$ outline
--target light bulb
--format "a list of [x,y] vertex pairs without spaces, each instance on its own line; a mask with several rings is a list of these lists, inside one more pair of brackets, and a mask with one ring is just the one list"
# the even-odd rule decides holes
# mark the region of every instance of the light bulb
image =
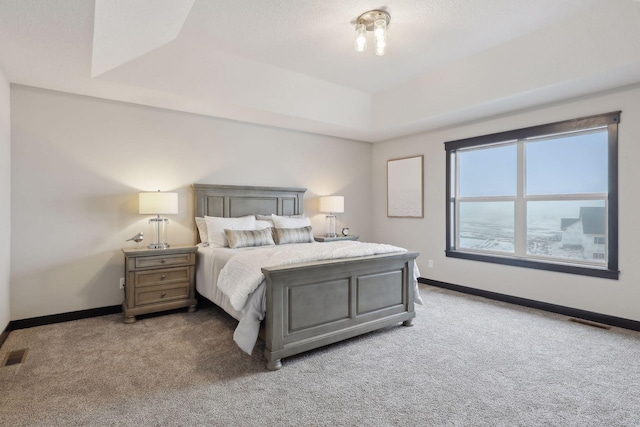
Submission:
[[374,38],[376,49],[376,55],[381,56],[385,54],[387,37],[386,21],[383,17],[382,19],[378,19],[374,21]]
[[364,52],[367,46],[366,32],[366,28],[365,24],[360,23],[356,25],[356,29],[355,50],[358,52]]

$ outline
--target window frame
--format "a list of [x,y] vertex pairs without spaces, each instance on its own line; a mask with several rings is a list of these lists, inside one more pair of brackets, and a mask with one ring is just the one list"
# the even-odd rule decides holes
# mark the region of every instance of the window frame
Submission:
[[[619,279],[618,260],[618,127],[621,111],[607,113],[507,131],[475,137],[445,142],[446,162],[446,256],[456,258],[487,262],[514,266],[613,279]],[[520,141],[552,135],[586,130],[606,127],[608,134],[608,190],[605,201],[607,216],[607,231],[605,247],[608,258],[605,266],[581,265],[579,261],[568,261],[516,255],[518,251],[511,255],[500,252],[484,253],[456,248],[458,236],[457,232],[459,217],[455,212],[456,200],[457,170],[459,162],[456,152],[463,149],[488,147],[492,145],[514,143],[523,147],[518,148],[519,156],[524,148]],[[522,229],[522,224],[518,224],[518,216],[522,217],[523,206],[515,205],[516,215],[516,224],[514,230],[516,234]],[[575,194],[568,197],[581,200],[590,198],[602,201],[602,194],[594,195]],[[518,159],[518,175],[524,174],[520,167],[520,159]],[[499,197],[490,197],[491,201],[498,201]],[[504,199],[514,199],[514,203],[518,203],[515,196]],[[535,200],[535,196],[528,196],[529,201]],[[560,195],[560,200],[567,195]]]

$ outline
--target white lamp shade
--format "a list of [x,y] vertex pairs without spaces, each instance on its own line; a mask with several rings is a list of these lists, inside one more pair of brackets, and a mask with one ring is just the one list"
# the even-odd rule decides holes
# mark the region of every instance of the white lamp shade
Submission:
[[160,192],[144,192],[139,194],[139,214],[178,214],[178,193]]
[[320,204],[319,209],[321,212],[338,213],[344,213],[344,196],[323,196],[319,198]]

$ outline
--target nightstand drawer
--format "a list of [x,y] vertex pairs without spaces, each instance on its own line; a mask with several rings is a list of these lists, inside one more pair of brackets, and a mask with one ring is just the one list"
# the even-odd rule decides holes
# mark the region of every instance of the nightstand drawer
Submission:
[[163,255],[159,256],[137,257],[135,259],[135,268],[161,267],[166,266],[179,265],[192,264],[194,259],[192,254],[187,254]]
[[159,270],[141,271],[135,272],[135,281],[136,287],[141,287],[157,285],[164,285],[179,282],[188,282],[190,279],[190,267],[180,267],[176,268],[164,269]]
[[166,288],[168,287],[160,286],[154,288],[150,288],[144,291],[136,292],[135,299],[135,305],[153,304],[168,301],[180,299],[184,299],[189,297],[189,283],[187,282],[181,286]]

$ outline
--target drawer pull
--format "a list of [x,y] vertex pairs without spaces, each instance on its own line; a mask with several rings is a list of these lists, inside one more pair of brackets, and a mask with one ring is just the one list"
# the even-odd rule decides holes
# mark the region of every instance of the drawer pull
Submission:
[[166,278],[166,274],[164,274],[161,276],[161,280],[164,280]]
[[162,298],[164,298],[166,296],[166,292],[164,292],[159,296]]

